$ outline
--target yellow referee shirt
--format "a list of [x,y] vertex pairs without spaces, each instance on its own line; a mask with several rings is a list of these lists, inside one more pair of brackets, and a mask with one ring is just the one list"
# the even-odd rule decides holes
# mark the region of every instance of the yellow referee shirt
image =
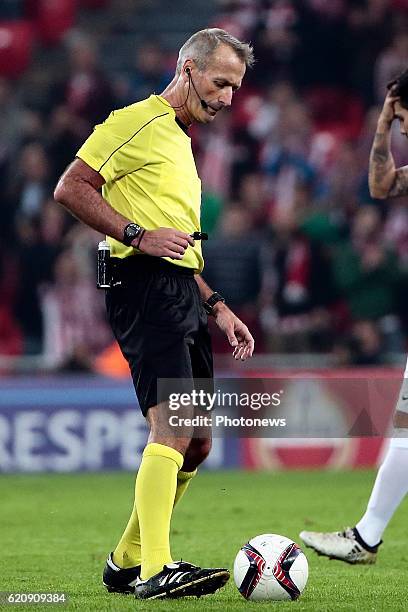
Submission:
[[[147,99],[111,113],[105,122],[97,126],[76,155],[106,179],[101,193],[113,208],[130,220],[149,230],[165,227],[174,228],[189,234],[200,230],[201,182],[198,177],[189,137],[175,121],[175,111],[163,97],[152,95]],[[196,241],[194,248],[189,246],[182,260],[165,259],[176,265],[192,268],[199,272],[204,268],[200,241]],[[127,247],[115,239],[108,237],[112,256],[122,258],[139,253],[133,247]]]

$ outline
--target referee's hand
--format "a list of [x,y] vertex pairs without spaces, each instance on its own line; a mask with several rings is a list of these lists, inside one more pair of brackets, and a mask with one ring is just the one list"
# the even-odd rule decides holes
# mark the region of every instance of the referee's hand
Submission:
[[233,357],[237,360],[245,361],[247,358],[252,357],[254,349],[254,339],[245,324],[223,303],[215,304],[215,320],[218,326],[226,335],[230,344],[233,348]]
[[142,237],[138,247],[140,251],[149,255],[161,257],[169,257],[178,260],[182,259],[189,245],[194,246],[194,239],[188,234],[172,228],[160,228],[156,230],[146,230]]

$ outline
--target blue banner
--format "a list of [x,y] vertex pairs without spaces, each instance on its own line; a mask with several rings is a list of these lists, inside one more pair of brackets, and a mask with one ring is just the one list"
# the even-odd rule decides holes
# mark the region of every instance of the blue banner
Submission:
[[[30,378],[20,377],[0,379],[0,472],[64,472],[118,470],[137,470],[147,438],[146,422],[140,411],[131,381],[118,381],[96,376],[78,375]],[[217,439],[206,465],[209,469],[232,467],[240,463],[238,441]]]

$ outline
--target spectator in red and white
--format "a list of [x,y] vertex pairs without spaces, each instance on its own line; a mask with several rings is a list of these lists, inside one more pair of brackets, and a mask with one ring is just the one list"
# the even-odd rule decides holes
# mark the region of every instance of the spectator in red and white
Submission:
[[[327,341],[322,338],[330,336],[330,317],[327,310],[333,299],[332,282],[330,263],[321,246],[313,243],[302,229],[302,222],[306,211],[299,208],[274,209],[271,217],[270,228],[270,238],[264,247],[262,260],[263,277],[261,322],[268,341],[269,348],[284,352],[316,350],[317,345],[327,345]],[[304,207],[304,201],[301,197],[299,201]],[[325,279],[323,291],[321,278]]]
[[[94,280],[78,261],[72,248],[68,248],[61,252],[55,263],[54,270],[54,282],[46,287],[42,292],[42,308],[44,323],[44,358],[52,365],[64,370],[79,370],[88,371],[92,370],[94,357],[112,342],[112,335],[107,324],[104,310],[103,295],[96,288]],[[71,298],[75,295],[75,301]]]

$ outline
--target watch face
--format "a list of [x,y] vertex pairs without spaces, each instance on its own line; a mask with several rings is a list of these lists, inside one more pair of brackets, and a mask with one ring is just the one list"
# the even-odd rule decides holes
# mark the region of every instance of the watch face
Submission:
[[128,246],[130,246],[132,241],[138,236],[141,230],[141,227],[136,224],[131,224],[127,225],[124,231],[124,243]]

